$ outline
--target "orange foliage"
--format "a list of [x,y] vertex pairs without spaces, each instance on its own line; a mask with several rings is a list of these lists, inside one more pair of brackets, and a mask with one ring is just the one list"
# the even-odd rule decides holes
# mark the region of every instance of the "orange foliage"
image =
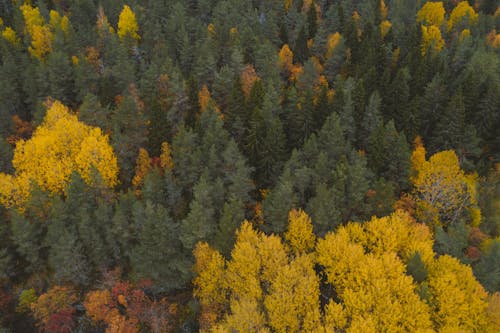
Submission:
[[139,150],[138,158],[137,156],[136,162],[135,175],[132,181],[132,184],[136,189],[142,186],[144,179],[144,178],[152,166],[151,159],[148,153],[145,149],[141,148]]
[[149,327],[151,332],[156,333],[170,332],[173,328],[175,322],[174,317],[177,313],[177,306],[168,302],[166,298],[158,300],[151,300],[141,288],[147,287],[150,283],[144,283],[141,285],[134,286],[127,282],[119,281],[114,281],[110,289],[92,291],[87,294],[84,304],[87,315],[95,324],[102,323],[106,324],[106,333],[121,333],[125,332],[132,333],[139,332],[139,327]]
[[487,34],[486,38],[487,44],[493,47],[494,48],[496,48],[500,47],[500,34],[497,34],[496,30],[495,29],[491,31]]
[[60,286],[55,286],[47,291],[46,293],[41,295],[35,303],[31,304],[31,308],[34,317],[40,326],[45,326],[48,322],[51,316],[56,313],[60,312],[64,310],[71,310],[72,304],[76,302],[78,298],[77,297],[75,292],[69,288]]
[[242,88],[243,91],[246,97],[248,97],[252,88],[254,83],[258,80],[260,80],[253,66],[254,65],[249,64],[244,67],[240,77]]
[[204,84],[202,88],[199,92],[198,95],[198,99],[201,112],[207,111],[206,110],[211,100],[211,96],[210,91],[209,91],[207,86],[205,85]]
[[291,71],[293,64],[293,53],[290,49],[288,45],[289,44],[284,44],[279,53],[279,64],[282,69],[286,69],[287,71]]

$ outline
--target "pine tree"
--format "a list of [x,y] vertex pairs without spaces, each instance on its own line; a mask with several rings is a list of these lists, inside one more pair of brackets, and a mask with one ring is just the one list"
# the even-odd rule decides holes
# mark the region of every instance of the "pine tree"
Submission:
[[167,210],[162,205],[157,205],[147,202],[145,208],[145,219],[139,228],[137,238],[137,243],[131,251],[130,256],[130,260],[133,273],[137,278],[151,279],[155,282],[155,287],[162,291],[168,291],[174,289],[183,287],[189,279],[189,263],[183,258],[181,241],[175,236],[178,234],[178,225],[171,219]]
[[210,181],[210,180],[206,171],[200,178],[198,182],[193,188],[193,199],[189,207],[189,213],[185,219],[181,223],[179,240],[180,239],[185,249],[189,250],[190,252],[198,241],[206,241],[212,238],[216,230],[217,222],[215,214],[216,214],[216,207],[213,202],[212,193],[217,193],[213,187],[215,184]]

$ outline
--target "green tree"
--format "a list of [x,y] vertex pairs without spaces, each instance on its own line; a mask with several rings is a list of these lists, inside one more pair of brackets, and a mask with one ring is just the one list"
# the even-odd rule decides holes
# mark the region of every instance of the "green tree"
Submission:
[[189,279],[189,265],[182,253],[182,245],[178,238],[178,225],[171,218],[167,210],[162,205],[157,205],[147,202],[144,209],[145,218],[138,230],[137,243],[131,251],[130,256],[130,261],[133,273],[137,278],[152,279],[155,284],[155,287],[162,291],[168,291],[174,289],[183,287]]

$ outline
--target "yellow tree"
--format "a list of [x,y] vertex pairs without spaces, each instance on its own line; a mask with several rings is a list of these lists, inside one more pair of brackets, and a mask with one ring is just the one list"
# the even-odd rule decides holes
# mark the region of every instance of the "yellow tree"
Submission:
[[302,254],[310,252],[314,249],[316,239],[313,230],[312,222],[309,216],[302,210],[296,210],[294,209],[289,212],[288,223],[288,229],[285,234],[285,238],[290,245],[292,249],[295,254]]
[[[405,266],[396,253],[398,240],[394,238],[385,244],[380,244],[381,240],[373,241],[379,237],[370,236],[366,229],[379,230],[390,223],[394,225],[388,229],[398,230],[402,234],[400,243],[407,243],[404,230],[405,226],[401,216],[395,216],[388,219],[375,219],[365,224],[365,229],[359,225],[350,223],[347,227],[342,227],[334,234],[329,234],[322,240],[318,240],[317,251],[317,260],[325,269],[328,281],[335,289],[342,303],[338,304],[331,301],[325,312],[326,331],[348,328],[347,332],[373,332],[386,331],[395,332],[422,331],[432,328],[427,305],[422,302],[415,292],[412,278],[405,274]],[[377,222],[378,226],[369,226]],[[366,248],[371,253],[365,253]]]
[[412,164],[411,181],[414,187],[414,196],[416,204],[416,214],[418,219],[423,222],[433,225],[447,225],[456,221],[464,211],[468,210],[473,218],[472,224],[476,226],[480,223],[480,212],[477,207],[476,179],[476,175],[466,175],[460,167],[458,158],[455,152],[451,150],[439,152],[430,157],[428,161],[425,158],[425,147],[418,141],[411,158]]
[[449,18],[447,25],[448,31],[452,30],[458,24],[464,20],[468,19],[468,26],[477,23],[478,19],[478,15],[475,11],[474,8],[469,5],[468,1],[461,1],[452,11]]
[[422,28],[422,36],[421,51],[424,56],[429,49],[434,52],[440,52],[443,47],[445,43],[442,37],[441,32],[438,26],[434,25],[426,26],[422,24],[421,30]]
[[445,10],[442,2],[426,2],[418,12],[417,15],[417,22],[421,22],[425,25],[434,25],[438,27],[443,23],[445,14]]
[[293,54],[288,45],[289,44],[284,44],[282,48],[280,49],[279,54],[279,64],[281,68],[286,70],[290,72],[293,66]]
[[334,50],[341,41],[342,37],[339,32],[335,32],[334,34],[330,34],[328,37],[327,42],[326,59],[332,58]]
[[10,27],[6,27],[2,32],[2,37],[13,45],[16,46],[18,46],[20,42],[20,40],[17,36],[15,31]]
[[138,32],[139,29],[135,14],[128,5],[124,5],[124,6],[119,16],[117,35],[123,40],[127,37],[130,37],[132,40],[137,41],[140,39]]
[[116,158],[107,136],[103,134],[99,128],[88,126],[78,120],[76,115],[70,113],[69,109],[56,100],[50,106],[42,123],[34,132],[31,138],[27,141],[21,140],[17,142],[12,163],[16,172],[12,175],[0,174],[0,197],[1,203],[8,207],[13,206],[21,206],[28,196],[30,182],[34,182],[42,189],[54,193],[62,193],[70,179],[71,173],[78,172],[86,183],[92,185],[100,185],[96,180],[96,171],[105,186],[111,187],[117,184],[118,167]]
[[[213,314],[202,328],[202,332],[312,332],[316,333],[353,332],[359,333],[374,332],[494,332],[499,320],[496,312],[499,307],[498,295],[492,297],[488,304],[487,295],[473,276],[470,268],[449,257],[435,258],[432,248],[432,237],[427,226],[415,222],[409,214],[403,211],[398,211],[390,216],[374,219],[365,223],[350,223],[316,241],[316,251],[308,254],[293,253],[276,234],[268,236],[253,229],[249,222],[244,222],[237,234],[237,241],[225,268],[223,257],[205,244],[199,244],[195,250],[196,266],[195,292],[203,304],[217,304],[218,314]],[[416,252],[420,253],[426,272],[422,279],[416,277],[405,263]],[[308,216],[300,211],[292,211],[290,222],[299,221],[308,226]],[[324,307],[320,311],[320,283],[324,283],[323,296],[327,297]],[[295,234],[304,236],[310,240],[309,232]]]
[[267,311],[269,325],[272,327],[274,332],[282,333],[291,332],[319,332],[321,328],[321,323],[319,305],[319,279],[314,269],[314,263],[310,255],[303,255],[298,257],[289,264],[282,267],[272,282],[270,288],[269,292],[265,299],[264,303]]
[[490,324],[489,319],[487,315],[488,305],[487,299],[488,295],[480,284],[474,277],[471,268],[462,264],[455,258],[445,255],[435,260],[434,264],[430,266],[429,273],[429,283],[430,303],[433,308],[431,313],[433,320],[440,331],[451,332],[487,332]]
[[208,329],[220,319],[223,311],[227,306],[228,301],[226,297],[227,289],[224,284],[225,272],[225,260],[219,252],[213,249],[206,243],[198,243],[194,250],[195,264],[194,271],[197,275],[193,282],[194,286],[194,296],[199,299],[202,307],[199,321],[202,329]]
[[52,50],[52,44],[54,37],[53,33],[48,25],[45,24],[45,21],[40,12],[39,8],[27,4],[23,4],[20,8],[25,22],[25,32],[29,34],[31,38],[31,45],[29,48],[29,53],[40,60],[44,59],[46,54],[50,53]]

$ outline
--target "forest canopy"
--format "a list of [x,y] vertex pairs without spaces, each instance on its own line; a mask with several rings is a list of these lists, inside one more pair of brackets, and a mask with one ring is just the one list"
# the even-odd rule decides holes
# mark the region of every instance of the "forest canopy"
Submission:
[[500,5],[497,0],[358,0],[3,0],[0,5],[0,332],[384,332],[500,332]]

